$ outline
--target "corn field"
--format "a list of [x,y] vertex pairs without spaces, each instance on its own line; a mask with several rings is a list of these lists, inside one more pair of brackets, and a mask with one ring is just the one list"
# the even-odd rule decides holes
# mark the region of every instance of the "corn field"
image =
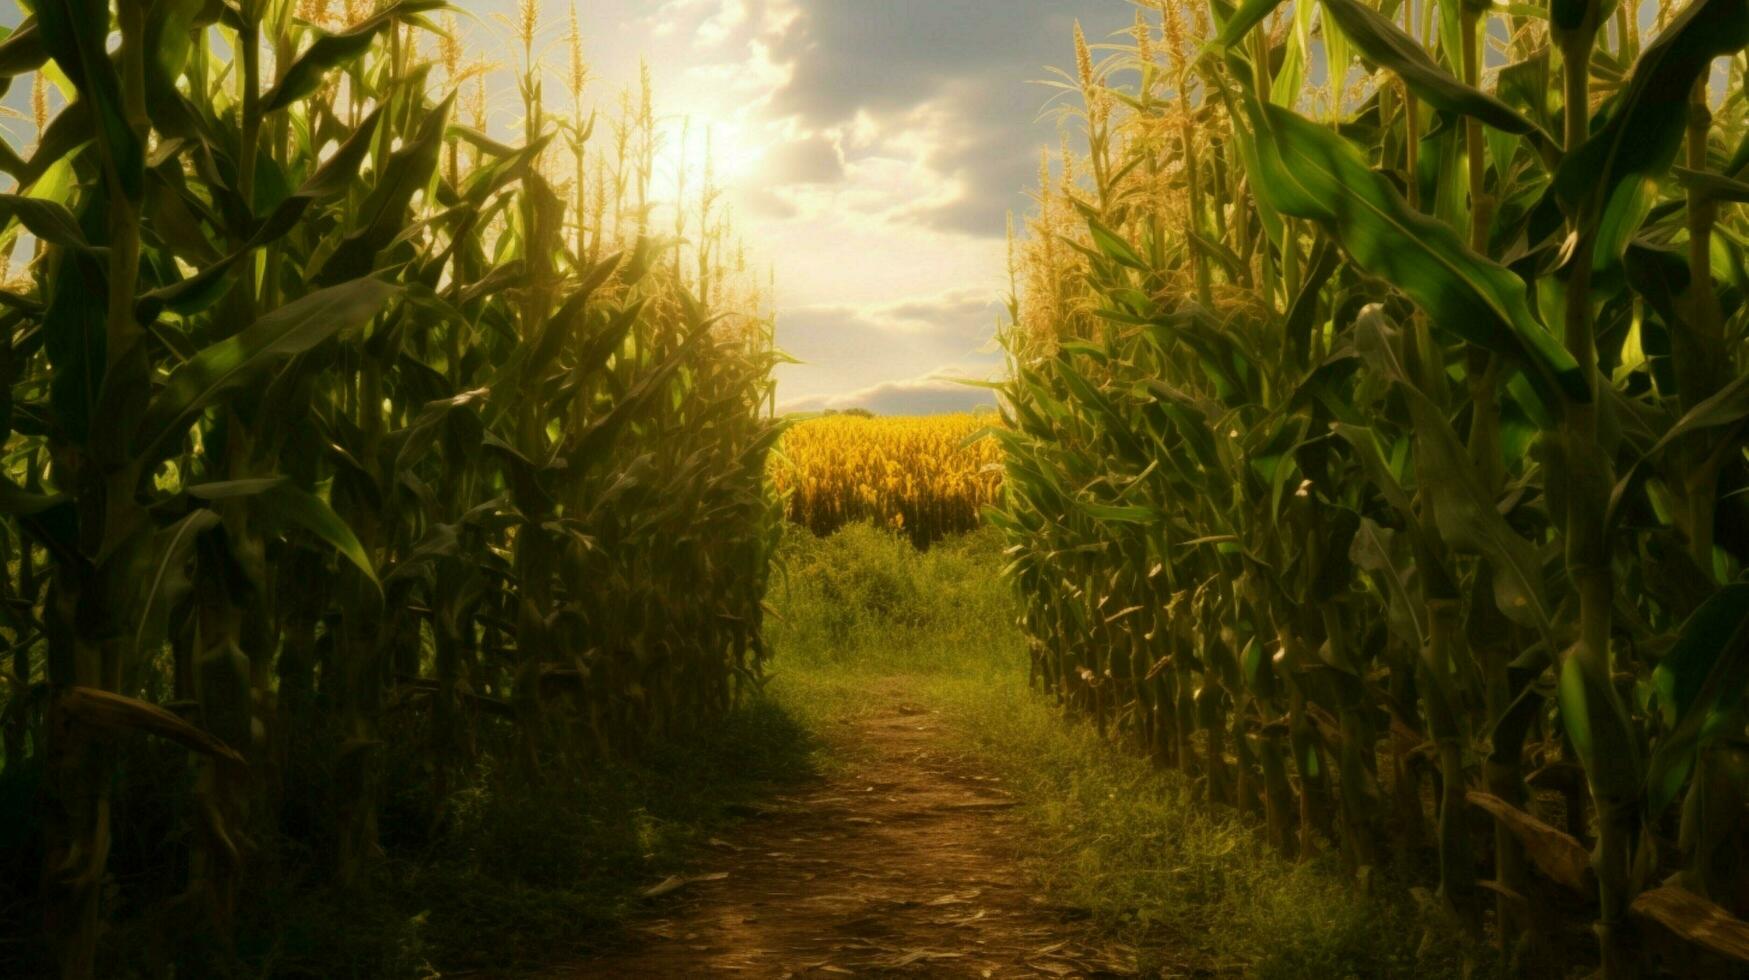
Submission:
[[967,414],[918,417],[869,418],[842,413],[798,422],[787,430],[769,466],[774,487],[786,499],[788,519],[820,536],[859,520],[905,532],[920,546],[980,525],[982,508],[996,501],[1000,491],[1001,446],[986,434],[995,417]]
[[1560,908],[1586,908],[1605,976],[1700,975],[1749,962],[1749,738],[1742,696],[1749,677],[1749,221],[1749,117],[1744,98],[1749,5],[1741,0],[1615,5],[1589,0],[1504,5],[1356,0],[1213,0],[1185,5],[1140,3],[1133,32],[1102,45],[1076,37],[1076,68],[1059,79],[1061,122],[1084,139],[1043,160],[1034,213],[1014,247],[1003,503],[989,512],[1010,538],[1037,683],[1109,733],[1192,775],[1208,799],[1254,812],[1284,855],[1331,849],[1365,882],[1384,869],[1431,887],[1442,927],[1497,943],[1503,963],[1534,976],[1565,971]]
[[[352,885],[376,863],[385,796],[384,747],[409,747],[423,760],[417,817],[441,828],[449,799],[483,779],[521,781],[635,752],[646,739],[707,726],[761,670],[761,600],[782,515],[764,474],[780,426],[759,411],[771,399],[771,316],[724,223],[710,178],[665,200],[653,184],[659,135],[648,82],[614,119],[590,113],[574,15],[568,95],[544,96],[530,3],[517,23],[523,133],[513,146],[487,136],[481,65],[463,61],[454,21],[437,0],[333,6],[319,0],[32,0],[23,23],[0,41],[0,82],[34,86],[36,139],[0,145],[12,192],[0,196],[0,252],[13,270],[0,295],[6,437],[0,500],[6,658],[3,725],[5,798],[41,800],[3,820],[37,822],[46,853],[37,897],[62,976],[92,977],[106,920],[116,906],[198,919],[224,932],[244,886],[288,873],[286,852],[308,857],[298,876]],[[142,894],[112,877],[112,851],[181,866],[174,890]]]

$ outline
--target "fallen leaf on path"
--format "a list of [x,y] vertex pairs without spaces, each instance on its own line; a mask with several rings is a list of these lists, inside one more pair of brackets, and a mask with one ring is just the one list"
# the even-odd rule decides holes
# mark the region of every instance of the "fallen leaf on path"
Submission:
[[1017,801],[1011,800],[990,800],[988,801],[976,801],[949,803],[941,805],[936,809],[964,811],[976,811],[1010,809],[1019,805]]
[[933,961],[941,959],[963,958],[964,953],[916,949],[908,952],[897,958],[882,965],[887,968],[901,968],[925,960]]
[[642,898],[654,898],[669,894],[694,883],[725,880],[730,876],[727,872],[718,872],[691,877],[669,876],[657,884],[649,887],[639,893]]
[[941,906],[951,904],[969,904],[971,900],[976,898],[981,894],[981,890],[973,890],[962,895],[951,893],[941,896],[926,903],[930,906]]
[[641,897],[648,898],[653,898],[668,894],[681,888],[686,884],[686,880],[679,876],[669,876],[659,883],[649,887],[640,892]]

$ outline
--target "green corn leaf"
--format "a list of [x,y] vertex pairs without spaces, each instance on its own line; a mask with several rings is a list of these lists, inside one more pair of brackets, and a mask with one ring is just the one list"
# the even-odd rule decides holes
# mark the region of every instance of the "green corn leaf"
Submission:
[[1310,338],[1315,326],[1314,321],[1319,305],[1319,295],[1340,264],[1338,251],[1327,237],[1319,236],[1309,264],[1310,268],[1300,289],[1288,311],[1283,327],[1284,332],[1298,361],[1303,363],[1310,349]]
[[10,194],[0,194],[0,222],[18,221],[36,238],[59,247],[90,251],[92,247],[87,240],[77,218],[62,204],[32,196],[21,196]]
[[142,588],[138,604],[138,623],[133,636],[135,657],[148,657],[164,642],[171,608],[191,591],[192,586],[187,573],[187,566],[200,535],[222,523],[214,510],[200,508],[155,535],[141,576]]
[[621,350],[646,307],[646,301],[639,300],[616,312],[592,335],[587,338],[578,353],[573,370],[575,374],[585,377],[593,375],[604,368],[615,353]]
[[89,105],[96,135],[123,194],[130,200],[138,201],[143,190],[145,149],[143,141],[124,114],[121,81],[106,48],[109,35],[110,16],[108,0],[47,0],[37,5],[38,26],[43,46]]
[[1076,506],[1090,517],[1100,521],[1138,525],[1151,525],[1161,523],[1166,515],[1152,508],[1136,506],[1098,504],[1079,500]]
[[1310,44],[1310,25],[1316,7],[1314,3],[1302,2],[1294,5],[1283,50],[1281,66],[1273,71],[1269,99],[1274,104],[1291,107],[1299,100],[1306,72],[1307,50]]
[[1531,315],[1524,283],[1509,270],[1470,250],[1450,227],[1412,209],[1386,179],[1371,170],[1354,146],[1337,134],[1287,110],[1248,99],[1246,105],[1258,131],[1262,177],[1257,183],[1258,194],[1282,213],[1317,220],[1325,226],[1361,268],[1390,282],[1417,303],[1435,323],[1484,348],[1520,357],[1549,398],[1557,391],[1573,401],[1588,401],[1591,396],[1582,371],[1557,339]]
[[1542,141],[1553,143],[1536,125],[1496,98],[1464,84],[1429,56],[1424,48],[1399,27],[1371,7],[1354,0],[1319,0],[1341,31],[1362,53],[1363,57],[1397,74],[1415,94],[1428,104],[1440,110],[1474,117],[1487,125],[1509,133],[1534,136]]
[[1690,410],[1670,428],[1646,454],[1649,457],[1658,455],[1681,439],[1694,432],[1735,424],[1749,417],[1749,375],[1737,377],[1716,393]]
[[[1232,138],[1237,146],[1245,172],[1261,176],[1266,173],[1263,155],[1262,138],[1243,125],[1233,125],[1231,132]],[[1281,242],[1285,233],[1283,219],[1278,209],[1274,207],[1267,193],[1252,194],[1259,221],[1268,239],[1275,244]],[[1244,94],[1236,95],[1224,86],[1220,91],[1231,116],[1236,117],[1244,115],[1238,104]]]
[[439,9],[446,4],[441,0],[401,0],[388,8],[341,32],[321,35],[289,66],[277,84],[262,96],[262,111],[268,113],[283,109],[319,90],[327,73],[356,60],[368,52],[377,35],[392,25],[421,12]]
[[271,477],[269,478],[251,478],[198,484],[187,488],[188,495],[199,500],[212,501],[238,499],[257,495],[285,484],[286,477]]
[[1206,469],[1212,471],[1219,467],[1218,452],[1214,436],[1204,412],[1188,395],[1160,381],[1150,379],[1147,383],[1148,390],[1156,398],[1186,444],[1190,446],[1197,460]]
[[206,0],[158,0],[147,20],[143,47],[147,53],[143,69],[146,113],[160,137],[157,149],[161,154],[166,136],[201,141],[209,134],[206,120],[178,87],[177,81],[182,75],[194,50],[199,27],[212,20],[215,5]]
[[1686,413],[1649,449],[1637,458],[1612,489],[1607,512],[1607,524],[1613,526],[1621,507],[1646,477],[1648,467],[1674,445],[1694,433],[1737,424],[1749,417],[1749,374],[1735,378],[1719,391]]
[[526,147],[520,148],[476,170],[467,177],[459,191],[463,200],[477,207],[511,181],[520,179],[530,171],[531,164],[536,161],[551,141],[550,133]]
[[31,491],[20,487],[9,479],[0,475],[0,514],[8,516],[33,516],[65,503],[68,498],[62,494],[44,494]]
[[1749,43],[1749,4],[1741,0],[1693,0],[1640,56],[1624,91],[1609,108],[1606,122],[1563,161],[1555,176],[1554,191],[1570,214],[1576,215],[1585,240],[1595,241],[1594,264],[1600,268],[1614,267],[1648,212],[1657,192],[1654,181],[1669,169],[1683,140],[1689,99],[1695,84],[1715,58],[1735,54]]
[[284,526],[306,531],[331,546],[343,557],[357,568],[380,591],[380,585],[373,562],[351,527],[320,497],[292,486],[282,484],[266,491],[253,498],[259,505],[257,511],[263,519]]
[[182,280],[145,293],[136,303],[136,316],[144,323],[151,323],[165,310],[186,316],[205,309],[222,297],[229,286],[231,272],[259,249],[282,238],[296,228],[310,207],[343,194],[357,177],[359,169],[369,148],[383,110],[379,106],[365,118],[348,138],[294,193],[283,200],[243,247]]
[[568,467],[574,472],[581,472],[605,463],[607,451],[630,424],[649,408],[659,395],[663,394],[690,354],[709,337],[708,327],[694,330],[673,354],[642,378],[601,418],[589,424],[566,454]]
[[331,200],[346,192],[358,178],[361,166],[375,136],[383,111],[379,105],[362,120],[335,152],[323,161],[281,208],[291,206],[291,201],[300,198],[315,202]]
[[1107,431],[1130,460],[1145,461],[1147,455],[1140,442],[1135,439],[1115,405],[1090,381],[1072,366],[1067,358],[1058,357],[1051,363],[1058,376],[1081,404],[1094,412],[1107,423]]
[[1705,200],[1720,202],[1749,203],[1749,183],[1709,172],[1697,171],[1682,167],[1674,167],[1672,171],[1684,187],[1692,191]]
[[1241,670],[1246,687],[1260,696],[1267,697],[1273,693],[1274,684],[1273,663],[1262,644],[1253,637],[1247,644],[1240,657]]
[[378,313],[399,291],[398,287],[373,279],[361,279],[310,294],[264,316],[238,334],[210,346],[172,372],[164,388],[150,402],[135,434],[136,453],[145,460],[157,460],[220,393],[248,383],[280,359],[306,351],[336,334],[360,326]]
[[1240,279],[1245,270],[1245,261],[1225,244],[1214,240],[1205,235],[1192,230],[1187,237],[1192,245],[1220,263],[1224,269],[1235,281]]
[[1674,800],[1693,768],[1695,755],[1708,739],[1720,732],[1711,722],[1721,718],[1740,702],[1749,679],[1749,583],[1725,586],[1698,609],[1682,627],[1675,645],[1653,671],[1653,684],[1666,731],[1658,740],[1648,767],[1646,789],[1648,814],[1657,816]]
[[1440,408],[1417,387],[1391,353],[1391,345],[1383,334],[1391,328],[1381,310],[1376,306],[1365,309],[1356,322],[1359,347],[1398,388],[1407,403],[1414,426],[1416,453],[1431,475],[1423,491],[1431,497],[1440,538],[1455,551],[1486,555],[1495,570],[1493,581],[1497,608],[1514,623],[1538,630],[1545,640],[1552,642],[1552,616],[1546,596],[1545,578],[1536,548],[1507,524],[1484,485],[1466,448]]
[[1369,518],[1362,518],[1350,545],[1349,556],[1354,565],[1384,583],[1386,621],[1394,633],[1418,649],[1425,645],[1427,630],[1425,604],[1412,586],[1413,564],[1402,559],[1394,542],[1395,532],[1380,526]]
[[1104,225],[1094,217],[1087,217],[1087,223],[1092,237],[1100,252],[1123,266],[1140,271],[1147,271],[1149,267],[1144,259],[1119,235]]
[[1237,44],[1255,27],[1268,17],[1284,0],[1245,0],[1222,26],[1214,43],[1226,47],[1231,47]]
[[0,42],[0,78],[8,79],[38,70],[49,57],[40,32],[33,19],[28,18]]
[[385,439],[385,447],[393,451],[398,469],[410,469],[433,444],[441,433],[440,427],[456,416],[466,417],[469,430],[477,433],[481,425],[476,408],[490,392],[483,388],[463,392],[457,395],[427,403],[413,422]]
[[360,277],[370,272],[379,252],[388,247],[406,229],[405,216],[414,194],[425,188],[431,180],[439,159],[446,120],[455,98],[453,93],[424,117],[414,138],[391,155],[383,167],[376,184],[359,207],[353,230],[323,265],[316,277],[317,282],[328,285]]
[[1558,701],[1563,724],[1583,764],[1594,795],[1600,806],[1627,805],[1639,794],[1642,777],[1638,743],[1621,699],[1606,679],[1596,677],[1576,655],[1567,655],[1560,670],[1558,685]]
[[[106,369],[107,345],[107,275],[105,264],[89,251],[69,250],[52,258],[52,290],[43,320],[44,349],[53,372],[50,381],[51,402],[57,422],[71,440],[80,444],[86,440]],[[82,220],[87,228],[99,221],[107,209],[102,194],[92,194],[82,208]]]

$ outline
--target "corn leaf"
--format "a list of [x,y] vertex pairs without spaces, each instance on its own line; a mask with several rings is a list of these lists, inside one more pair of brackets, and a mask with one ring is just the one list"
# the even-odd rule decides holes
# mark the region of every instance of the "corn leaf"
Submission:
[[270,113],[282,109],[318,91],[327,73],[356,60],[368,52],[377,35],[392,25],[420,12],[438,9],[445,5],[443,0],[400,0],[395,4],[343,31],[320,36],[288,67],[276,85],[262,96],[262,111]]
[[1509,270],[1470,250],[1451,227],[1411,209],[1389,182],[1371,170],[1354,147],[1337,134],[1290,111],[1251,100],[1246,101],[1257,127],[1263,173],[1257,184],[1258,194],[1283,213],[1316,220],[1323,224],[1361,268],[1390,282],[1422,307],[1434,323],[1479,346],[1519,357],[1548,397],[1557,391],[1573,401],[1588,401],[1590,394],[1583,373],[1558,340],[1531,315],[1523,282]]
[[1653,671],[1653,685],[1666,730],[1655,744],[1646,777],[1647,811],[1655,817],[1675,800],[1693,768],[1696,754],[1709,739],[1727,729],[1726,717],[1741,700],[1749,680],[1749,584],[1738,583],[1719,590],[1685,622],[1674,645]]
[[150,402],[134,436],[139,457],[153,461],[166,451],[218,394],[248,383],[280,359],[307,351],[336,334],[360,326],[378,313],[399,291],[397,287],[374,279],[361,279],[310,294],[264,316],[238,334],[210,346],[172,372],[164,388]]
[[1715,58],[1734,54],[1749,43],[1749,4],[1741,0],[1693,0],[1641,55],[1622,94],[1609,109],[1605,123],[1563,161],[1555,177],[1554,190],[1570,214],[1576,215],[1584,240],[1594,242],[1594,264],[1600,268],[1613,268],[1646,216],[1656,195],[1655,181],[1669,169],[1680,146],[1687,119],[1686,107],[1695,84]]
[[1372,8],[1355,0],[1319,0],[1341,32],[1358,48],[1366,59],[1397,74],[1414,93],[1431,106],[1445,111],[1473,117],[1499,130],[1520,135],[1534,135],[1545,141],[1549,138],[1533,123],[1496,98],[1466,85],[1439,64],[1412,38],[1399,27]]

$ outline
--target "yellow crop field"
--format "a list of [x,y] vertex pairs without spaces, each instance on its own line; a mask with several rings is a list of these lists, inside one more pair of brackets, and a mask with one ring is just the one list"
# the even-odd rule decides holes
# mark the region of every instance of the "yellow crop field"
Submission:
[[978,434],[1000,421],[994,414],[956,414],[921,417],[873,418],[836,414],[801,422],[788,430],[770,464],[772,477],[792,521],[822,535],[852,521],[867,520],[907,531],[920,544],[978,526],[982,506],[996,501],[1001,485],[1001,451],[996,439]]

